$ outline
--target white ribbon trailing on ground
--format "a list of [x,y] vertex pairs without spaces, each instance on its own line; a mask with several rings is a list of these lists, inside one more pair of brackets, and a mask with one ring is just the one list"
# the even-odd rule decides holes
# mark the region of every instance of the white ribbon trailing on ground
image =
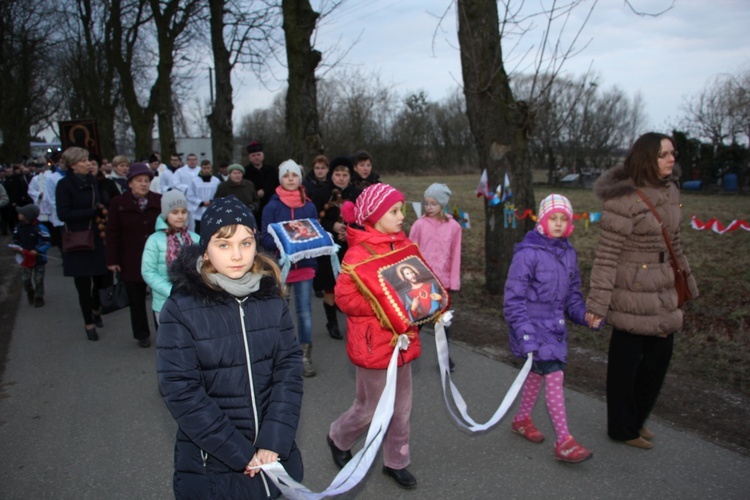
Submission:
[[320,493],[313,492],[290,477],[280,463],[265,464],[260,467],[286,498],[294,500],[298,499],[313,500],[342,494],[352,489],[362,480],[369,470],[376,457],[392,416],[395,402],[398,360],[398,354],[400,350],[406,350],[410,344],[407,335],[399,335],[387,369],[386,384],[377,406],[371,422],[363,448],[357,453],[353,457],[334,479],[326,490]]
[[[473,433],[487,430],[499,422],[505,415],[520,391],[531,368],[532,362],[532,353],[529,354],[522,368],[493,416],[484,424],[477,423],[469,416],[466,403],[457,388],[453,383],[450,376],[448,346],[445,331],[445,326],[449,326],[452,319],[452,311],[444,313],[435,326],[435,337],[438,361],[441,377],[444,399],[449,412],[453,418],[460,427]],[[446,382],[450,387],[450,392],[456,407],[460,413],[460,417],[456,415],[450,404],[446,387]]]

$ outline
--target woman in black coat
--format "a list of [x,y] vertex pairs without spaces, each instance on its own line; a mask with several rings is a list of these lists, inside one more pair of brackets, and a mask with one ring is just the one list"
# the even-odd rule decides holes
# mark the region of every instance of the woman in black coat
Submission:
[[58,182],[55,190],[57,216],[65,225],[63,231],[83,231],[89,229],[93,230],[94,250],[62,251],[64,276],[73,277],[78,295],[80,308],[83,315],[87,339],[94,341],[99,339],[96,327],[102,327],[99,293],[106,270],[104,246],[97,227],[96,218],[101,215],[98,183],[90,171],[88,150],[77,147],[70,147],[63,152],[61,160],[67,167],[67,175]]
[[145,163],[135,163],[130,166],[127,177],[129,190],[114,198],[110,204],[106,229],[106,257],[107,269],[119,274],[125,286],[129,301],[132,332],[140,347],[150,347],[150,330],[146,302],[147,286],[141,275],[141,260],[146,241],[155,230],[156,219],[161,214],[161,195],[149,190],[153,173]]

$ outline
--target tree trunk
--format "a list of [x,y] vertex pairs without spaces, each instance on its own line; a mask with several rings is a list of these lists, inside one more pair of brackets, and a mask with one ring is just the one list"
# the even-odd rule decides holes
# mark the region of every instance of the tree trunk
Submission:
[[[520,214],[527,208],[534,208],[535,203],[530,170],[525,161],[527,110],[525,104],[514,100],[503,64],[497,5],[496,0],[457,0],[458,31],[467,114],[477,150],[479,161],[479,170],[487,169],[489,183],[491,188],[503,183],[504,173],[509,174],[513,195],[509,203],[514,204]],[[517,222],[516,229],[511,223],[505,228],[504,209],[502,205],[492,206],[485,204],[485,229],[486,285],[490,294],[497,294],[502,292],[515,245],[534,224],[530,218]]]
[[308,0],[282,0],[283,19],[283,27],[285,34],[287,58],[289,72],[286,102],[286,127],[289,140],[291,144],[292,158],[309,167],[314,155],[321,154],[324,150],[319,124],[315,71],[322,57],[320,52],[313,49],[310,40],[319,14],[313,10]]
[[227,48],[224,39],[224,6],[227,0],[209,0],[211,41],[214,59],[215,73],[215,101],[212,105],[211,112],[207,117],[211,135],[214,166],[225,162],[232,163],[234,142],[233,137],[233,123],[232,118],[233,108],[231,75],[232,67],[230,60],[230,52]]

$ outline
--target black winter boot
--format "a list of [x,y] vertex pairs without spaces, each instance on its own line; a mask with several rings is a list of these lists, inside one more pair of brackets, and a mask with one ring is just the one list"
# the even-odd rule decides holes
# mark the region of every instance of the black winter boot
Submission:
[[326,326],[329,334],[331,338],[336,339],[341,339],[343,338],[339,329],[337,314],[337,309],[335,305],[331,305],[324,303],[324,307],[327,320]]

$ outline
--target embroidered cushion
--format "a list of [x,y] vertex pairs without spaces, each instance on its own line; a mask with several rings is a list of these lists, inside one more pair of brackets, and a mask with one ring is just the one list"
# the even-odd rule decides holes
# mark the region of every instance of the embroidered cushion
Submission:
[[437,320],[443,312],[447,310],[450,304],[450,298],[445,288],[426,263],[420,253],[415,243],[386,254],[375,255],[353,266],[344,265],[344,271],[350,273],[358,288],[369,301],[375,313],[385,327],[397,334],[405,333],[409,328]]

